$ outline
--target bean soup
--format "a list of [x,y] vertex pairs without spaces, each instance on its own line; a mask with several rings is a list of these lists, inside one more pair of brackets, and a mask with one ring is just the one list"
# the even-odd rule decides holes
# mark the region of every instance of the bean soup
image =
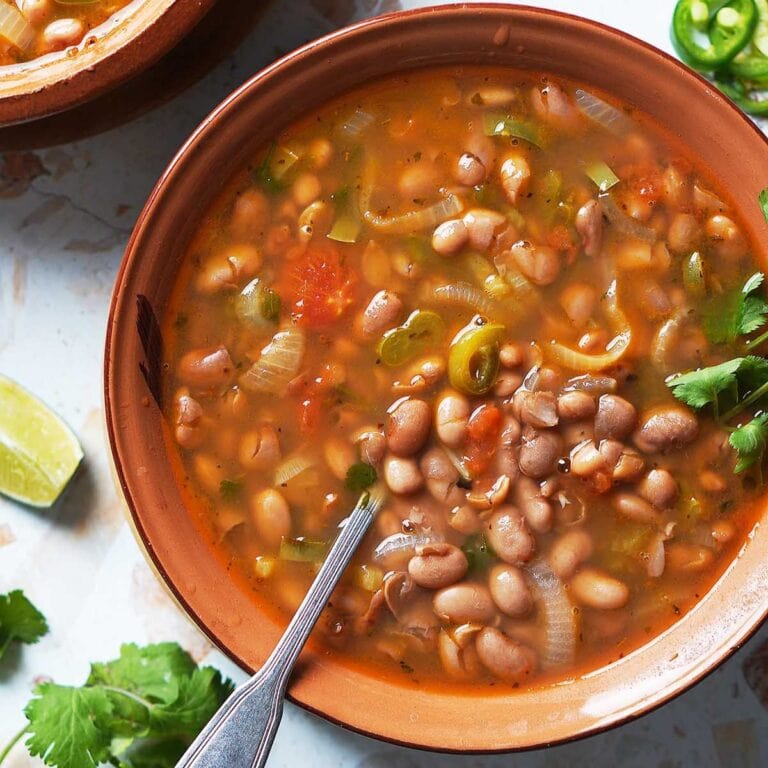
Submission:
[[340,526],[362,492],[374,486],[386,492],[386,503],[315,630],[324,647],[378,673],[420,685],[520,686],[575,676],[615,660],[654,637],[686,613],[721,574],[754,524],[759,462],[740,467],[728,437],[741,413],[694,411],[683,396],[690,382],[677,374],[723,364],[743,353],[743,340],[718,328],[727,301],[762,301],[750,241],[726,198],[687,151],[646,118],[573,83],[543,75],[499,69],[450,68],[400,75],[350,93],[288,127],[230,181],[202,219],[181,268],[164,323],[168,437],[187,502],[236,576],[285,617],[295,610]]

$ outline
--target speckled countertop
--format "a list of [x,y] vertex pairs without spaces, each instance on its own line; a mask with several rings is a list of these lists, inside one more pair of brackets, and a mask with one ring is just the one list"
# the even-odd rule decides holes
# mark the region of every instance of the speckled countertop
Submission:
[[[0,499],[0,594],[21,587],[49,618],[52,632],[39,645],[12,650],[0,669],[0,746],[24,723],[21,710],[38,675],[79,684],[90,661],[114,657],[121,642],[176,639],[200,660],[215,664],[239,681],[244,675],[223,658],[176,608],[145,563],[126,522],[111,479],[104,432],[101,391],[102,346],[111,287],[130,229],[154,182],[184,138],[218,101],[268,61],[309,39],[355,19],[395,8],[428,4],[404,0],[283,0],[271,3],[257,27],[234,54],[186,94],[130,124],[91,139],[36,152],[0,155],[0,369],[39,395],[74,427],[86,451],[86,464],[61,504],[53,511],[37,512]],[[344,731],[289,704],[269,764],[273,768],[312,766],[348,768],[488,768],[513,765],[523,768],[650,768],[696,767],[751,768],[768,765],[768,714],[748,684],[743,670],[768,651],[767,627],[708,679],[667,706],[629,725],[578,743],[516,756],[473,757],[439,756],[387,745]],[[530,4],[576,13],[610,24],[669,51],[667,31],[674,0],[562,0]],[[9,768],[36,765],[19,746],[10,757]]]

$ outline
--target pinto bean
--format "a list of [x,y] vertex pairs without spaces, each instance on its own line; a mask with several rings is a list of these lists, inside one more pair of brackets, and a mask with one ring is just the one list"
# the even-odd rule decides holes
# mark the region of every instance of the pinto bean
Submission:
[[637,414],[635,407],[622,397],[611,394],[604,394],[599,397],[595,423],[595,435],[597,439],[610,438],[620,440],[628,436],[636,426]]
[[679,496],[679,487],[671,473],[664,469],[651,469],[637,486],[638,493],[656,508],[662,510],[672,507]]
[[62,49],[68,46],[75,45],[81,41],[86,30],[84,23],[80,19],[74,18],[59,18],[49,23],[43,31],[42,37],[44,45],[46,51],[53,51]]
[[523,681],[533,673],[537,666],[537,658],[535,652],[528,647],[505,635],[498,629],[491,627],[486,627],[478,634],[475,645],[479,659],[486,668],[496,677],[510,683],[518,683]]
[[178,377],[191,387],[199,389],[207,389],[225,386],[230,383],[234,374],[234,365],[227,349],[223,346],[192,350],[184,355],[178,363]]
[[557,410],[560,418],[567,421],[578,421],[592,417],[596,412],[597,407],[594,398],[586,392],[575,390],[560,394],[557,400]]
[[502,398],[508,398],[518,389],[522,381],[522,377],[518,372],[501,372],[497,377],[492,390],[495,397]]
[[479,531],[482,526],[482,522],[479,516],[478,511],[468,504],[465,504],[457,507],[448,513],[448,524],[455,530],[465,535],[470,535]]
[[488,541],[494,551],[501,559],[510,564],[517,564],[529,561],[533,556],[535,549],[535,541],[521,513],[515,507],[505,506],[497,510],[490,518],[486,527]]
[[553,543],[549,551],[548,562],[554,574],[563,581],[570,579],[579,567],[591,557],[594,549],[592,538],[588,532],[580,528],[572,528],[559,536]]
[[500,179],[502,188],[509,202],[514,206],[520,197],[526,192],[531,176],[531,171],[529,163],[522,154],[515,154],[507,157],[502,163],[500,170]]
[[434,231],[432,238],[432,246],[435,251],[443,256],[450,256],[459,252],[467,243],[469,239],[469,235],[466,224],[460,219],[452,219],[439,224]]
[[510,565],[497,565],[491,571],[489,577],[489,587],[492,599],[500,610],[510,617],[517,618],[524,616],[530,612],[533,606],[533,598],[522,571],[517,567]]
[[748,247],[746,241],[737,224],[730,218],[721,214],[715,214],[708,219],[705,225],[706,235],[712,240],[715,249],[722,258],[732,261],[738,259],[746,253]]
[[53,4],[52,0],[22,0],[18,4],[19,8],[24,16],[31,25],[38,27],[44,23],[51,14]]
[[269,424],[265,424],[260,427],[244,433],[240,441],[238,456],[241,465],[248,470],[263,470],[273,466],[281,457],[279,437],[275,428]]
[[384,456],[386,449],[386,437],[379,431],[373,429],[362,433],[358,439],[361,460],[366,463],[375,466],[381,462]]
[[541,478],[555,471],[558,458],[562,449],[562,439],[556,432],[546,431],[527,430],[523,433],[519,456],[519,468],[522,473],[532,478]]
[[409,165],[404,168],[398,180],[398,188],[402,196],[411,200],[430,196],[436,192],[440,186],[440,175],[435,165],[424,158],[420,161]]
[[440,589],[433,598],[433,608],[436,615],[442,619],[454,624],[460,624],[468,622],[484,622],[491,619],[495,611],[495,607],[488,588],[482,585],[467,582],[463,582]]
[[279,546],[282,538],[289,535],[291,527],[291,513],[287,502],[279,491],[272,489],[266,489],[257,494],[251,501],[251,514],[258,536],[267,546],[275,548]]
[[456,178],[459,183],[465,186],[476,186],[483,183],[486,177],[486,169],[482,161],[475,155],[469,152],[465,152],[459,157],[455,173]]
[[373,296],[363,313],[361,325],[362,332],[367,336],[375,336],[396,325],[403,312],[403,303],[396,293],[386,290],[381,290]]
[[645,467],[645,463],[641,456],[632,450],[628,449],[624,449],[618,459],[613,469],[612,474],[613,479],[620,482],[630,482],[638,479],[642,474]]
[[643,414],[640,428],[634,433],[634,441],[638,448],[647,453],[662,451],[680,446],[689,443],[697,436],[699,428],[698,421],[692,411],[680,405],[659,406]]
[[603,234],[602,204],[595,200],[590,200],[579,208],[575,220],[575,227],[582,239],[583,247],[587,256],[598,257],[601,251]]
[[471,409],[468,399],[457,392],[449,391],[441,396],[437,403],[435,420],[437,435],[445,445],[452,448],[457,448],[463,443],[466,437],[468,421]]
[[578,117],[577,109],[571,102],[565,90],[557,84],[551,82],[542,87],[534,87],[531,91],[530,100],[535,112],[540,119],[557,125],[562,128],[569,128],[576,124]]
[[637,495],[631,493],[622,492],[614,494],[612,501],[612,505],[617,512],[624,517],[635,522],[643,524],[656,524],[660,522],[661,518],[659,513],[649,502]]
[[698,481],[701,488],[706,492],[712,494],[716,494],[724,492],[727,487],[727,483],[723,476],[718,473],[708,469],[700,471],[698,477]]
[[671,571],[689,573],[695,573],[704,571],[714,562],[714,553],[709,547],[681,542],[668,543],[666,550],[666,564]]
[[522,513],[529,527],[536,533],[545,533],[551,530],[554,514],[551,502],[542,495],[540,486],[535,480],[521,475],[515,485],[515,502]]
[[239,194],[235,200],[229,225],[230,232],[236,239],[254,239],[263,233],[270,219],[270,204],[265,195],[259,190],[252,188]]
[[626,584],[600,570],[593,568],[584,568],[573,576],[569,584],[571,593],[582,605],[601,610],[614,610],[625,606],[629,598],[629,590]]
[[679,212],[675,215],[670,224],[667,234],[667,244],[672,251],[679,254],[684,254],[694,250],[699,238],[699,225],[696,219],[692,214]]
[[245,281],[256,275],[261,265],[261,254],[258,248],[249,244],[234,244],[213,255],[204,262],[195,280],[195,286],[200,293],[207,294],[213,294],[225,290],[238,288]]
[[589,477],[599,471],[607,468],[605,457],[599,451],[593,440],[588,440],[579,444],[572,450],[570,458],[570,470],[573,475],[577,477]]
[[199,447],[205,436],[205,432],[200,423],[204,414],[202,407],[199,402],[190,396],[185,388],[176,393],[174,407],[174,422],[175,426],[174,433],[177,442],[184,448],[191,449]]
[[411,458],[405,458],[390,454],[385,457],[383,466],[385,482],[393,493],[401,495],[407,495],[417,492],[423,485],[424,479],[415,460]]
[[554,393],[547,391],[521,392],[520,418],[523,423],[535,428],[546,428],[556,426],[559,419],[557,412],[557,403]]
[[501,365],[505,368],[509,369],[513,369],[521,366],[525,359],[525,352],[519,343],[507,342],[500,347],[499,352],[499,357]]
[[556,280],[560,271],[560,260],[556,251],[552,248],[542,245],[536,245],[526,240],[519,240],[511,246],[510,252],[521,272],[535,284],[543,286],[548,285]]
[[472,209],[465,213],[462,219],[467,229],[470,247],[481,252],[485,252],[491,244],[496,229],[507,222],[506,216],[496,211],[488,209]]
[[459,475],[458,471],[446,454],[444,450],[439,447],[433,447],[422,456],[420,463],[420,469],[425,479],[428,491],[438,501],[453,506],[459,506],[464,500],[464,496],[461,490],[457,486]]
[[422,587],[430,589],[438,589],[450,586],[461,580],[465,576],[468,569],[468,562],[466,556],[462,550],[451,544],[443,542],[417,547],[416,553],[408,563],[408,571],[416,584]]
[[559,299],[560,304],[571,322],[579,329],[583,328],[592,317],[597,297],[595,289],[586,283],[577,282],[569,285],[561,292]]
[[424,445],[428,437],[431,423],[431,414],[429,405],[425,401],[415,398],[410,398],[401,402],[389,413],[386,434],[388,449],[397,456],[411,456],[419,452]]
[[443,668],[450,677],[457,680],[471,680],[477,678],[481,672],[481,667],[474,644],[470,642],[462,647],[461,643],[447,631],[441,629],[437,641],[437,649]]

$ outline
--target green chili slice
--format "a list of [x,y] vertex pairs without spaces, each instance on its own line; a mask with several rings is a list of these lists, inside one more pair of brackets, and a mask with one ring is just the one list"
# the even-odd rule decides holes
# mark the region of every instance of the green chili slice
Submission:
[[459,335],[450,348],[448,364],[450,383],[457,389],[469,395],[481,395],[488,391],[495,381],[499,368],[499,344],[505,332],[504,325],[490,323],[470,328]]
[[294,538],[284,537],[281,541],[279,552],[279,557],[281,560],[294,562],[322,562],[325,558],[328,548],[328,543],[324,541],[312,540],[301,537]]
[[398,366],[421,354],[435,349],[442,340],[445,334],[445,324],[437,313],[424,310],[415,310],[402,325],[386,333],[379,345],[379,357],[384,364],[391,367]]
[[716,79],[715,82],[719,89],[730,98],[744,111],[754,116],[768,116],[768,100],[764,100],[756,96],[756,91],[751,90],[743,83],[733,80]]
[[[720,69],[734,59],[738,53],[744,49],[752,37],[758,21],[758,15],[754,0],[730,0],[724,4],[719,0],[679,0],[674,10],[672,24],[672,39],[679,54],[690,66],[708,72]],[[708,44],[699,43],[702,29]],[[707,13],[707,20],[703,19],[705,9]]]
[[683,280],[686,291],[692,296],[699,298],[706,296],[706,286],[703,261],[700,252],[694,252],[683,264]]
[[544,145],[544,141],[540,131],[536,125],[530,122],[511,118],[507,115],[491,112],[484,115],[484,132],[486,136],[501,136],[522,139],[540,148]]

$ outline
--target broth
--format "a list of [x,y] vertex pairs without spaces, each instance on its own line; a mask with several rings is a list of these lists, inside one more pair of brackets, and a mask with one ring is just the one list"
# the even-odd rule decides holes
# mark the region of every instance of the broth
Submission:
[[286,615],[295,610],[336,532],[364,488],[375,482],[389,496],[315,631],[325,646],[376,673],[419,684],[524,685],[573,676],[613,661],[662,632],[695,604],[734,556],[754,522],[755,475],[734,472],[735,459],[722,426],[678,402],[665,382],[669,376],[737,356],[736,345],[708,341],[703,317],[711,298],[740,285],[755,269],[750,246],[736,216],[686,150],[629,107],[618,109],[560,79],[500,69],[432,69],[380,81],[342,97],[286,129],[231,180],[203,218],[185,257],[164,323],[170,451],[178,456],[178,482],[224,558],[261,598]]

